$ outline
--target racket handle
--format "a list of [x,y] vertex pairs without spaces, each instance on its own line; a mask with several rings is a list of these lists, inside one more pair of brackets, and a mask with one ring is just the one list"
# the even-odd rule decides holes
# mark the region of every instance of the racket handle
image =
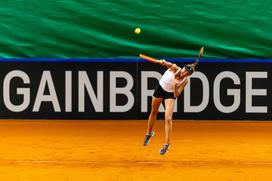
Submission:
[[140,57],[151,62],[156,63],[160,63],[161,61],[156,59],[143,54],[139,54],[139,58]]

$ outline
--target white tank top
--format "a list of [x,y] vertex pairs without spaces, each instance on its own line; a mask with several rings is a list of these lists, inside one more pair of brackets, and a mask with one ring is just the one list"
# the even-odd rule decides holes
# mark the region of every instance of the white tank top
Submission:
[[[159,83],[162,88],[167,92],[174,92],[176,80],[175,77],[175,73],[169,69],[163,74],[163,75],[160,80]],[[178,69],[177,74],[179,71]]]

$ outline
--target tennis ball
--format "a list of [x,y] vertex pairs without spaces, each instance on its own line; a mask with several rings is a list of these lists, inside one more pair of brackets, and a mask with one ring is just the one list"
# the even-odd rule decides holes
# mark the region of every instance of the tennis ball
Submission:
[[140,34],[141,33],[141,29],[140,28],[136,28],[135,30],[135,34]]

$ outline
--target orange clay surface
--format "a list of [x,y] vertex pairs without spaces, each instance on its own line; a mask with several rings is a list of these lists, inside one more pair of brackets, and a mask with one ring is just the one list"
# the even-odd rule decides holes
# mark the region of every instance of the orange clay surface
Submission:
[[144,180],[148,181],[157,180],[203,180],[207,181],[236,180],[251,181],[262,180],[272,180],[272,122],[204,121],[175,121],[173,126],[172,145],[167,155],[161,157],[158,152],[164,141],[163,121],[158,121],[155,126],[155,135],[147,147],[142,146],[146,125],[146,121],[59,121],[0,120],[0,181],[7,181],[73,181],[126,180]]

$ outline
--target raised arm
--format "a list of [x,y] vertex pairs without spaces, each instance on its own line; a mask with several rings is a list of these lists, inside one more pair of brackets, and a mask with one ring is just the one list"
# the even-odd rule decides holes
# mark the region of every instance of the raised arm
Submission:
[[176,72],[179,68],[176,64],[169,62],[163,59],[164,60],[160,60],[160,64],[163,66],[168,67],[166,68],[173,70],[171,71]]

